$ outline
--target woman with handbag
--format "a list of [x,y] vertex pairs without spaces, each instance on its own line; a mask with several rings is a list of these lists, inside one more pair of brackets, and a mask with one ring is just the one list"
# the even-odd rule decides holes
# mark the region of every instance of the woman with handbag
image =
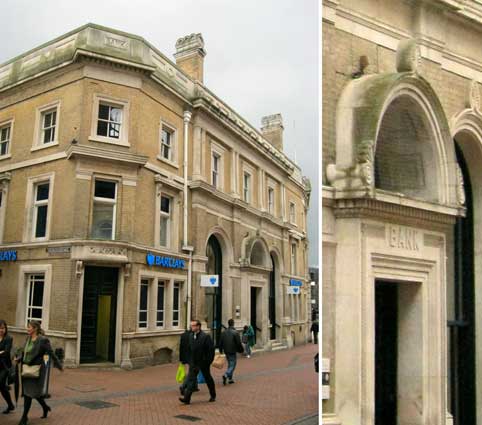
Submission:
[[22,394],[24,398],[24,411],[19,425],[26,425],[28,422],[28,414],[32,403],[32,399],[36,399],[43,409],[43,414],[42,418],[46,418],[51,409],[45,402],[45,397],[48,389],[46,385],[50,369],[48,365],[49,357],[53,362],[54,366],[63,372],[63,367],[51,347],[49,340],[45,337],[39,321],[32,320],[28,322],[27,331],[28,335],[23,352],[16,360],[21,362]]
[[4,320],[0,320],[0,393],[7,403],[7,408],[3,412],[3,414],[7,414],[14,410],[14,405],[11,398],[8,383],[9,385],[8,379],[10,374],[10,370],[12,366],[11,358],[11,354],[13,339],[8,333],[8,328],[7,324]]

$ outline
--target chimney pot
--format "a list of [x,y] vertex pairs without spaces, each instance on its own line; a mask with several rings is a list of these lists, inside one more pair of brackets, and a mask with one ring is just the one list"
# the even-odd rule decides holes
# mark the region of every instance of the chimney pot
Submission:
[[264,137],[275,147],[279,150],[283,152],[283,130],[284,130],[282,117],[280,113],[272,115],[266,116],[262,118],[262,124],[261,131]]
[[206,56],[206,52],[204,49],[204,41],[200,33],[194,35],[194,33],[178,39],[175,46],[177,51],[174,55],[178,67],[192,78],[201,82],[203,82],[203,69],[204,57]]

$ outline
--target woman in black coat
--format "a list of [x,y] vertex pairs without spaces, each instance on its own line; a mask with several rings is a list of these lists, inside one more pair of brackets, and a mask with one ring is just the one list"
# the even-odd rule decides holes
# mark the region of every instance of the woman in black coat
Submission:
[[12,366],[11,358],[11,354],[13,339],[8,333],[8,328],[7,324],[4,320],[0,320],[0,393],[7,403],[7,408],[2,413],[7,414],[14,410],[14,406],[11,397],[8,385],[8,381],[9,371]]
[[[16,360],[22,363],[21,371],[22,387],[22,394],[24,398],[24,411],[19,425],[26,425],[28,422],[28,414],[32,403],[32,399],[36,399],[43,409],[43,414],[42,418],[46,418],[51,409],[45,402],[45,398],[48,389],[47,385],[50,369],[48,365],[49,356],[55,366],[62,371],[63,367],[51,348],[50,341],[44,336],[39,321],[31,320],[28,325],[27,329],[28,335],[25,346],[21,355]],[[38,367],[40,368],[36,377],[31,376]],[[30,372],[30,376],[26,376],[26,372]]]

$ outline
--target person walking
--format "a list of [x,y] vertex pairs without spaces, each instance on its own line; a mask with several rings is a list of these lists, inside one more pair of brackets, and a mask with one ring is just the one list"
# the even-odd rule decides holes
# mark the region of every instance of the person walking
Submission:
[[255,345],[254,334],[254,330],[252,326],[250,325],[245,325],[243,329],[243,335],[242,337],[243,341],[242,341],[245,345],[246,358],[250,358],[251,354],[251,348]]
[[317,321],[314,321],[311,326],[310,332],[314,333],[313,334],[313,343],[316,344],[318,343],[318,339],[319,325]]
[[3,412],[3,414],[8,414],[15,409],[11,397],[8,382],[9,372],[12,365],[11,358],[11,354],[13,339],[8,333],[8,328],[7,324],[4,320],[0,320],[0,392],[7,404],[7,408]]
[[190,404],[192,393],[195,389],[197,385],[197,378],[200,371],[203,375],[209,390],[210,394],[209,402],[214,402],[216,398],[215,384],[210,372],[210,367],[214,357],[214,345],[211,337],[201,330],[201,324],[199,320],[191,320],[191,333],[189,336],[189,351],[190,355],[189,362],[189,370],[186,385],[184,392],[184,396],[178,399],[185,404]]
[[24,398],[24,409],[19,425],[24,425],[28,424],[28,415],[32,403],[32,399],[36,399],[43,409],[43,413],[42,418],[46,418],[51,410],[45,401],[45,396],[48,392],[48,381],[50,369],[48,365],[48,356],[53,362],[54,366],[63,372],[63,366],[53,351],[49,339],[45,337],[39,321],[32,320],[28,322],[27,331],[28,336],[23,350],[15,360],[21,363],[21,368],[22,394]]
[[244,349],[239,334],[234,327],[234,320],[229,318],[228,323],[228,327],[221,335],[219,347],[219,350],[221,354],[225,353],[228,363],[227,369],[225,373],[222,378],[224,386],[228,380],[230,385],[234,383],[233,375],[236,367],[237,361],[237,353],[243,353]]
[[[179,361],[180,359],[181,364],[189,366],[191,357],[190,346],[189,342],[192,332],[189,328],[181,335],[180,340]],[[181,395],[184,395],[185,390],[187,386],[187,379],[188,375],[186,375],[184,381],[180,387],[180,391]],[[199,392],[198,383],[196,379],[193,392]]]

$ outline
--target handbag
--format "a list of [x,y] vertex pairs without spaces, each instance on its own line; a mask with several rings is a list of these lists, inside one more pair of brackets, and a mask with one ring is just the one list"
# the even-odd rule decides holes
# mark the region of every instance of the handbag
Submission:
[[22,365],[22,369],[21,376],[24,378],[39,378],[40,376],[40,371],[41,365],[30,365],[24,364]]
[[184,381],[186,376],[185,369],[184,365],[181,362],[178,367],[176,375],[176,379],[177,383],[182,384]]
[[220,354],[216,354],[214,359],[211,365],[216,368],[219,369],[223,369],[225,365],[225,356]]
[[198,374],[197,378],[198,384],[205,384],[206,382],[204,377],[201,371]]

